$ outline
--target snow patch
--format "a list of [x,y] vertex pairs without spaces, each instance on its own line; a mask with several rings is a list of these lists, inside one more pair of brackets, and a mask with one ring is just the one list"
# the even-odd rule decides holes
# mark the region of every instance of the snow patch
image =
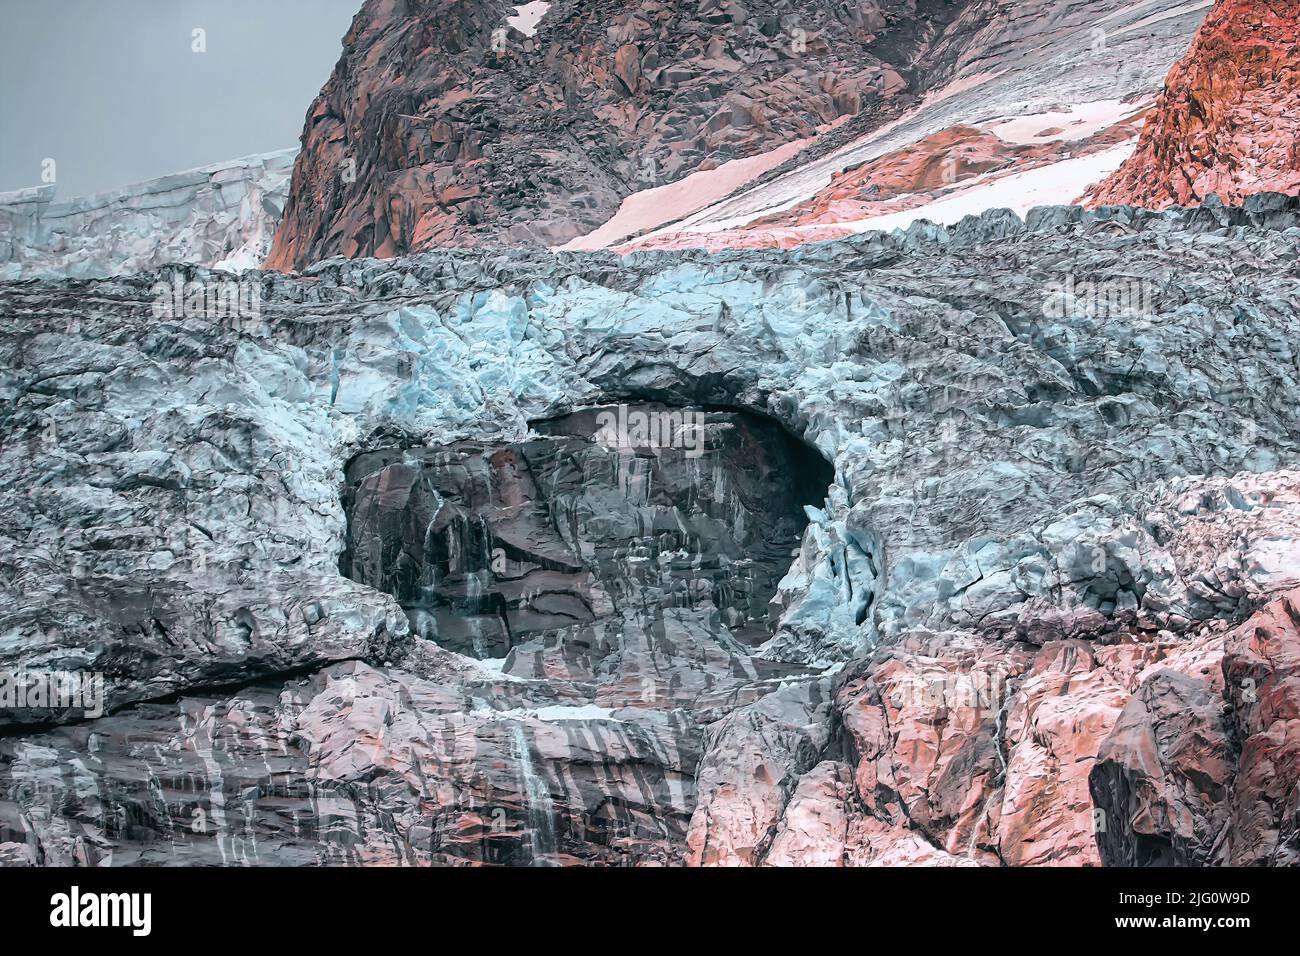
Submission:
[[509,658],[500,658],[468,659],[477,665],[480,671],[488,675],[493,679],[510,682],[525,683],[525,679],[516,675],[505,673],[503,668]]
[[537,33],[539,22],[550,7],[552,3],[535,0],[522,5],[516,6],[514,15],[507,18],[507,24],[530,38]]
[[600,249],[690,215],[720,200],[735,190],[781,164],[804,149],[815,140],[810,138],[793,141],[770,151],[751,157],[729,161],[714,169],[695,172],[674,183],[640,191],[626,197],[613,217],[598,228],[559,247],[560,251]]
[[1008,208],[1022,217],[1034,206],[1070,204],[1091,186],[1118,168],[1136,147],[1136,141],[1130,141],[1106,150],[996,179],[961,190],[959,194],[902,212],[837,223],[833,225],[857,232],[879,230],[904,229],[916,220],[925,219],[938,224],[951,225],[970,215],[996,208]]
[[926,96],[922,103],[903,115],[837,148],[806,165],[731,198],[706,206],[674,224],[673,220],[665,220],[668,225],[644,238],[655,238],[675,233],[709,233],[737,229],[760,217],[777,214],[811,198],[834,181],[834,176],[846,168],[875,158],[889,151],[888,137],[901,127],[917,118],[936,105],[976,89],[1001,75],[998,71],[987,71],[954,81]]
[[1139,103],[1127,103],[1119,99],[1100,100],[1066,107],[1066,109],[1005,118],[982,124],[983,128],[1007,142],[1018,144],[1036,144],[1062,140],[1069,142],[1084,139],[1139,113],[1154,102],[1152,98]]
[[551,705],[535,709],[515,708],[509,710],[480,712],[474,711],[498,720],[518,720],[531,718],[546,722],[577,720],[613,720],[617,722],[623,722],[612,717],[613,709],[587,704],[589,705]]
[[[960,94],[976,88],[989,81],[1001,76],[1005,71],[985,71],[951,81],[943,87],[925,94],[917,111],[934,106]],[[887,131],[887,127],[883,127],[872,134],[878,136]]]

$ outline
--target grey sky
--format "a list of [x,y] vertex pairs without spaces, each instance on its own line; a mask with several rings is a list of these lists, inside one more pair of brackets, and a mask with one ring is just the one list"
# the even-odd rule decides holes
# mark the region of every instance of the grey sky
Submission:
[[[342,38],[363,0],[0,0],[0,192],[40,184],[43,159],[56,160],[58,197],[66,199],[202,165],[297,144],[307,110],[339,58]],[[207,53],[192,53],[192,30],[206,29]]]

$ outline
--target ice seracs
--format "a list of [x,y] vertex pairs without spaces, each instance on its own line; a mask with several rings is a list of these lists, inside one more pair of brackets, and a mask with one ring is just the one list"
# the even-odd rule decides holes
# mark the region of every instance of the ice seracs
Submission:
[[56,185],[0,194],[0,278],[70,277],[83,278],[114,276],[154,269],[166,263],[181,262],[238,272],[258,267],[268,250],[287,198],[295,148],[213,164],[83,198],[56,202]]

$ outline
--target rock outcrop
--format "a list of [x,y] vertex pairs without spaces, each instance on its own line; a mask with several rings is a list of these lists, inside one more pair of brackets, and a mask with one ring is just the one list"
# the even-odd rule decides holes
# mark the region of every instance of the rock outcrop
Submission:
[[259,267],[269,249],[289,192],[290,173],[296,150],[290,149],[220,163],[136,184],[126,188],[66,202],[55,202],[55,185],[0,194],[0,278],[99,278],[155,270],[174,261],[238,271]]
[[1295,0],[1217,0],[1185,55],[1168,73],[1164,90],[1143,131],[1136,151],[1121,168],[1083,197],[1087,205],[1130,204],[1152,208],[1198,205],[1213,196],[1223,203],[1239,204],[1246,196],[1261,192],[1300,193],[1300,3]]
[[[807,522],[803,504],[820,504],[831,477],[829,466],[767,420],[650,405],[623,405],[581,412],[535,426],[547,437],[509,446],[456,445],[426,450],[398,449],[369,453],[348,464],[348,546],[342,564],[350,578],[397,596],[417,633],[447,648],[477,657],[500,658],[547,632],[585,626],[588,641],[601,645],[623,641],[633,623],[623,609],[634,607],[651,646],[664,641],[665,612],[695,619],[686,630],[724,630],[727,640],[759,645],[769,637],[768,607]],[[667,641],[688,641],[686,633],[667,635]],[[673,681],[690,681],[680,669]]]
[[1229,636],[1225,646],[1224,673],[1227,700],[1232,704],[1230,730],[1240,750],[1225,817],[1227,822],[1216,847],[1218,860],[1235,865],[1300,865],[1300,786],[1295,778],[1300,761],[1300,680],[1296,671],[1300,660],[1300,593],[1292,591],[1270,604]]
[[1100,820],[1098,840],[1104,862],[1113,865],[1174,865],[1293,866],[1300,862],[1300,818],[1297,814],[1300,692],[1295,669],[1300,657],[1300,592],[1293,590],[1277,595],[1250,618],[1224,635],[1216,652],[1220,666],[1196,675],[1163,668],[1155,671],[1133,697],[1100,753],[1090,781]]
[[505,0],[367,1],[344,40],[344,56],[308,115],[286,215],[266,267],[296,270],[333,255],[390,257],[437,247],[561,245],[609,220],[625,196],[733,160],[768,152],[906,93],[918,53],[957,8],[928,0],[894,11],[875,1],[820,0],[797,4],[760,0],[718,0],[679,5],[655,0],[556,1],[525,34],[507,22],[513,6]]
[[1201,680],[1163,668],[1151,676],[1130,700],[1097,757],[1090,784],[1098,809],[1096,832],[1103,860],[1112,865],[1143,866],[1201,866],[1211,861],[1215,842],[1227,815],[1226,800],[1234,768],[1233,746],[1225,725],[1221,674],[1213,671]]
[[[1296,852],[1295,594],[1300,577],[1300,407],[1292,333],[1300,199],[1262,194],[1239,208],[1006,211],[783,252],[592,254],[448,252],[396,260],[329,260],[299,276],[254,272],[248,311],[175,310],[170,289],[204,290],[231,277],[197,267],[103,281],[0,283],[0,674],[29,684],[51,675],[98,675],[104,714],[45,696],[0,705],[0,859],[7,863],[930,865],[1293,862]],[[668,413],[670,427],[639,431],[631,411]],[[607,431],[597,413],[623,404],[627,426]],[[704,432],[700,459],[683,427]]]
[[926,48],[911,76],[917,99],[898,97],[820,134],[778,164],[744,176],[725,167],[630,196],[612,220],[563,248],[787,248],[875,229],[905,228],[918,218],[953,225],[969,214],[1008,206],[1023,216],[1034,206],[1067,202],[1115,170],[1133,150],[1143,113],[1152,106],[1170,64],[1182,56],[1206,12],[1205,5],[1173,0],[1061,2],[1054,0],[1025,0],[1012,4],[965,0]]

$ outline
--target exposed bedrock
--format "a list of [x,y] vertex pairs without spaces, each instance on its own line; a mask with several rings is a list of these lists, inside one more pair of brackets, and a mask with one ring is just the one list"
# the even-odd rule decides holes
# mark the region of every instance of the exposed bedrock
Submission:
[[[0,707],[0,855],[6,862],[978,865],[1144,861],[1288,863],[1296,854],[1295,633],[1289,593],[1300,586],[1295,263],[1300,232],[1295,199],[1266,195],[1234,210],[1038,209],[1025,222],[1005,212],[782,253],[587,255],[448,253],[394,261],[328,261],[301,277],[255,272],[262,310],[235,323],[205,314],[154,315],[154,274],[108,281],[0,283],[0,671],[101,673],[106,716],[67,706]],[[702,457],[686,441],[606,440],[598,413],[704,411]],[[222,277],[191,268],[181,278],[204,284]]]
[[523,24],[504,0],[366,0],[343,41],[342,57],[305,118],[290,198],[266,267],[299,271],[329,256],[386,258],[441,248],[496,247],[599,248],[637,239],[670,248],[792,245],[847,234],[838,224],[905,210],[949,198],[968,210],[1007,202],[980,192],[995,179],[1062,162],[1050,176],[1032,175],[1005,194],[1079,191],[1120,160],[1096,153],[1133,135],[1123,123],[1095,136],[1087,128],[1099,116],[1131,120],[1194,34],[1206,6],[1178,0],[1017,0],[700,0],[560,0],[526,5],[544,12],[536,22]]
[[1203,865],[1208,862],[1227,813],[1225,801],[1235,770],[1233,747],[1225,721],[1226,709],[1217,673],[1202,681],[1171,671],[1159,671],[1146,681],[1129,701],[1101,750],[1090,778],[1097,809],[1096,830],[1102,859],[1110,865]]
[[1155,673],[1130,701],[1092,770],[1091,785],[1103,825],[1098,838],[1104,861],[1113,865],[1296,865],[1300,860],[1300,742],[1296,741],[1300,718],[1300,605],[1300,591],[1282,593],[1222,638],[1221,667],[1192,677],[1166,671]]
[[536,440],[503,446],[462,443],[435,449],[394,449],[363,454],[347,465],[349,534],[341,569],[351,578],[396,596],[418,635],[475,658],[501,657],[533,638],[576,627],[588,645],[636,619],[643,628],[662,627],[663,612],[674,608],[748,646],[766,642],[777,615],[768,608],[808,522],[802,505],[820,505],[832,476],[830,466],[771,422],[745,414],[627,404],[586,411],[538,424]]
[[1121,167],[1082,198],[1089,205],[1128,203],[1156,209],[1175,204],[1194,205],[1211,200],[1235,204],[1253,194],[1264,192],[1297,194],[1300,186],[1300,0],[1217,0],[1198,30],[1187,53],[1170,69],[1159,100],[1148,118],[1135,151]]
[[345,36],[341,60],[308,113],[288,204],[266,266],[299,270],[331,255],[390,257],[438,247],[560,245],[608,221],[628,194],[807,139],[859,114],[878,114],[896,101],[914,102],[923,55],[964,5],[922,0],[896,8],[874,1],[707,0],[688,4],[643,0],[551,3],[531,34],[508,23],[514,4],[501,0],[367,0]]

